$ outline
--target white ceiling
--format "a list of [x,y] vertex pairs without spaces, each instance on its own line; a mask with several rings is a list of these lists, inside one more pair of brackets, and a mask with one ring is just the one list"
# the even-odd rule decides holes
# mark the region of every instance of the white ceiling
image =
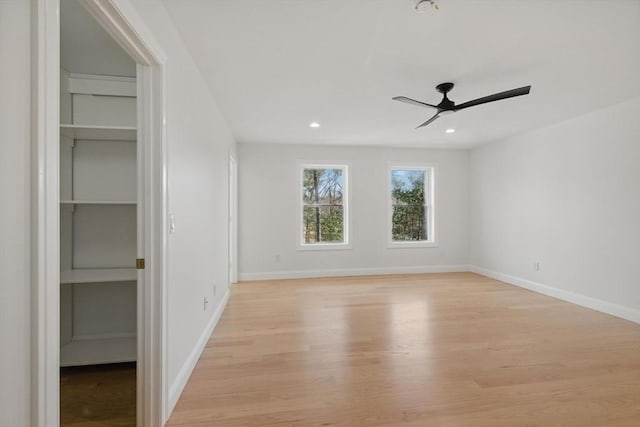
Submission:
[[61,48],[60,57],[61,67],[71,72],[78,73],[136,77],[136,64],[99,25],[80,3],[78,0],[62,0],[60,15],[61,39]]
[[[640,0],[438,0],[441,10],[416,13],[410,0],[164,0],[169,12],[228,120],[239,143],[309,143],[387,145],[431,147],[469,147],[566,119],[640,95]],[[391,101],[392,96],[403,95],[436,104],[441,98],[433,86],[446,80],[457,83],[449,98],[459,103],[478,97],[532,83],[531,95],[468,109],[440,119],[427,128],[415,130],[433,111]],[[319,129],[309,129],[308,124],[314,120],[322,123]],[[443,130],[452,127],[458,131],[447,136]]]

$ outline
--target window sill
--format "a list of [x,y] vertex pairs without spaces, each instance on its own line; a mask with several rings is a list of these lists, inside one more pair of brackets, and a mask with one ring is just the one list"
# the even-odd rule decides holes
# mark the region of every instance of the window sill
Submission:
[[317,244],[312,244],[298,245],[297,251],[321,251],[325,250],[328,251],[351,250],[353,245],[347,243],[341,244],[327,243],[323,244],[322,242]]
[[400,249],[421,248],[434,248],[439,246],[437,242],[433,241],[409,241],[405,242],[388,242],[387,247],[389,249]]

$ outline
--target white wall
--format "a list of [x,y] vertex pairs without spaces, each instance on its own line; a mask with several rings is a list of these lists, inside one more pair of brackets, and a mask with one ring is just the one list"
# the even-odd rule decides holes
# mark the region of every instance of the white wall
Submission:
[[[465,268],[468,263],[468,155],[466,151],[294,145],[259,145],[239,144],[239,268],[241,280],[284,277],[303,277],[346,274],[450,270],[452,266]],[[335,251],[297,251],[298,190],[297,160],[313,162],[333,161],[350,163],[351,223],[351,237],[352,249]],[[434,248],[388,249],[386,236],[387,206],[387,161],[408,162],[434,162],[438,164],[437,189],[437,227],[439,246]]]
[[0,202],[1,207],[0,216],[0,426],[24,427],[30,424],[30,307],[30,266],[29,262],[30,208],[30,46],[30,2],[22,0],[2,0],[0,4]]
[[[177,32],[161,1],[157,0],[140,0],[131,2],[168,57],[166,94],[169,168],[169,211],[175,215],[176,231],[169,236],[168,329],[168,380],[170,389],[175,393],[170,399],[175,401],[191,365],[200,354],[194,351],[228,288],[228,173],[229,153],[235,143],[230,131],[203,78]],[[205,296],[210,301],[205,312],[203,302]],[[214,284],[217,288],[214,297]]]
[[[613,304],[613,310],[629,308],[633,319],[633,309],[640,320],[640,223],[640,98],[542,129],[473,150],[470,157],[471,233],[471,263],[481,268],[548,286],[561,291],[559,296],[568,297],[565,291]],[[532,264],[540,261],[540,271],[534,271]]]

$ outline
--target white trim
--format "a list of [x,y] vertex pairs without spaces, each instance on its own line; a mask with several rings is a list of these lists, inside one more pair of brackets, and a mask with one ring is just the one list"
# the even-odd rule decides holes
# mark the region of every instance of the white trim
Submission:
[[[352,246],[350,238],[351,228],[351,222],[350,207],[351,203],[350,190],[350,174],[351,162],[338,161],[318,162],[297,160],[297,177],[298,194],[297,201],[298,217],[297,226],[297,243],[296,250],[301,251],[328,250],[351,250]],[[304,169],[341,169],[343,173],[343,242],[325,242],[308,244],[304,242],[303,229],[304,213],[303,193]]]
[[[127,82],[135,84],[137,80],[136,77],[117,76],[107,75],[92,74],[80,73],[69,72],[69,79],[92,80],[104,81],[123,82]],[[134,91],[132,96],[137,96]]]
[[[428,162],[414,163],[392,162],[387,162],[386,183],[387,216],[386,223],[386,236],[388,249],[401,249],[438,247],[437,213],[439,209],[437,184],[438,180],[438,164]],[[429,183],[428,193],[429,199],[425,206],[429,208],[429,220],[427,224],[429,228],[428,233],[431,239],[419,241],[394,241],[392,238],[392,215],[393,217],[391,174],[393,170],[411,170],[422,171],[429,174],[428,185]]]
[[432,241],[392,241],[389,239],[387,243],[387,249],[402,249],[425,248],[435,248],[439,247],[438,242]]
[[59,418],[59,353],[60,349],[59,324],[59,184],[59,93],[60,89],[59,68],[59,0],[33,0],[32,5],[33,10],[32,67],[32,193],[32,323],[31,426],[46,427],[57,425]]
[[71,94],[85,94],[94,95],[115,96],[136,97],[137,93],[137,85],[136,78],[126,77],[108,76],[84,74],[70,73],[68,80],[68,89]]
[[103,28],[133,59],[137,64],[154,65],[166,63],[167,57],[151,33],[147,28],[143,20],[138,14],[129,0],[86,0],[82,3]]
[[354,276],[385,275],[396,274],[446,273],[457,272],[469,272],[469,265],[428,265],[426,266],[386,267],[337,269],[315,270],[285,271],[250,273],[240,273],[240,281],[272,280],[287,279],[312,278]]
[[223,314],[230,297],[230,291],[228,288],[221,301],[206,327],[179,371],[173,384],[170,386],[169,397],[168,414],[172,412],[180,397],[208,341]]
[[229,158],[229,228],[228,232],[229,236],[229,255],[228,253],[229,260],[228,278],[229,286],[238,281],[238,163],[234,155],[230,153]]
[[166,249],[163,243],[166,235],[166,222],[164,206],[166,197],[163,182],[162,164],[166,164],[163,120],[164,114],[162,104],[163,93],[162,82],[164,73],[151,67],[137,64],[137,73],[139,77],[137,89],[138,97],[138,121],[140,125],[138,131],[138,201],[137,208],[138,222],[145,226],[138,230],[137,251],[137,258],[145,258],[146,268],[138,271],[138,303],[137,307],[138,325],[137,414],[137,426],[154,426],[164,419],[163,398],[165,383],[164,376],[165,352],[163,348],[166,342],[163,320],[166,307],[164,300],[166,281]]
[[349,243],[326,243],[320,242],[322,243],[301,244],[295,249],[298,251],[321,251],[325,250],[329,251],[350,250],[352,249],[352,245]]
[[540,283],[494,271],[474,265],[470,265],[470,271],[475,273],[538,293],[552,297],[617,317],[637,323],[640,323],[640,310],[605,301],[574,292],[568,291]]
[[112,333],[94,334],[78,335],[74,335],[71,337],[72,341],[80,341],[93,340],[104,339],[127,338],[135,338],[137,334],[134,332],[130,333]]

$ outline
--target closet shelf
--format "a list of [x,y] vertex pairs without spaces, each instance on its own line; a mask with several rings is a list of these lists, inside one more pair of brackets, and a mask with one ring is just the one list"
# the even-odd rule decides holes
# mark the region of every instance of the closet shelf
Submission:
[[137,129],[133,127],[105,126],[76,125],[70,124],[61,124],[60,127],[62,135],[69,138],[83,140],[103,140],[126,141],[136,141],[137,137]]
[[134,268],[110,269],[79,269],[67,271],[62,271],[60,274],[60,283],[63,284],[90,283],[111,282],[134,281],[137,279],[137,270]]
[[135,201],[117,201],[95,200],[61,200],[59,204],[82,205],[135,205],[138,203]]
[[137,341],[136,337],[127,337],[123,338],[103,338],[80,340],[74,340],[61,346],[60,351],[60,365],[64,367],[111,363],[131,362],[136,361],[137,351]]

